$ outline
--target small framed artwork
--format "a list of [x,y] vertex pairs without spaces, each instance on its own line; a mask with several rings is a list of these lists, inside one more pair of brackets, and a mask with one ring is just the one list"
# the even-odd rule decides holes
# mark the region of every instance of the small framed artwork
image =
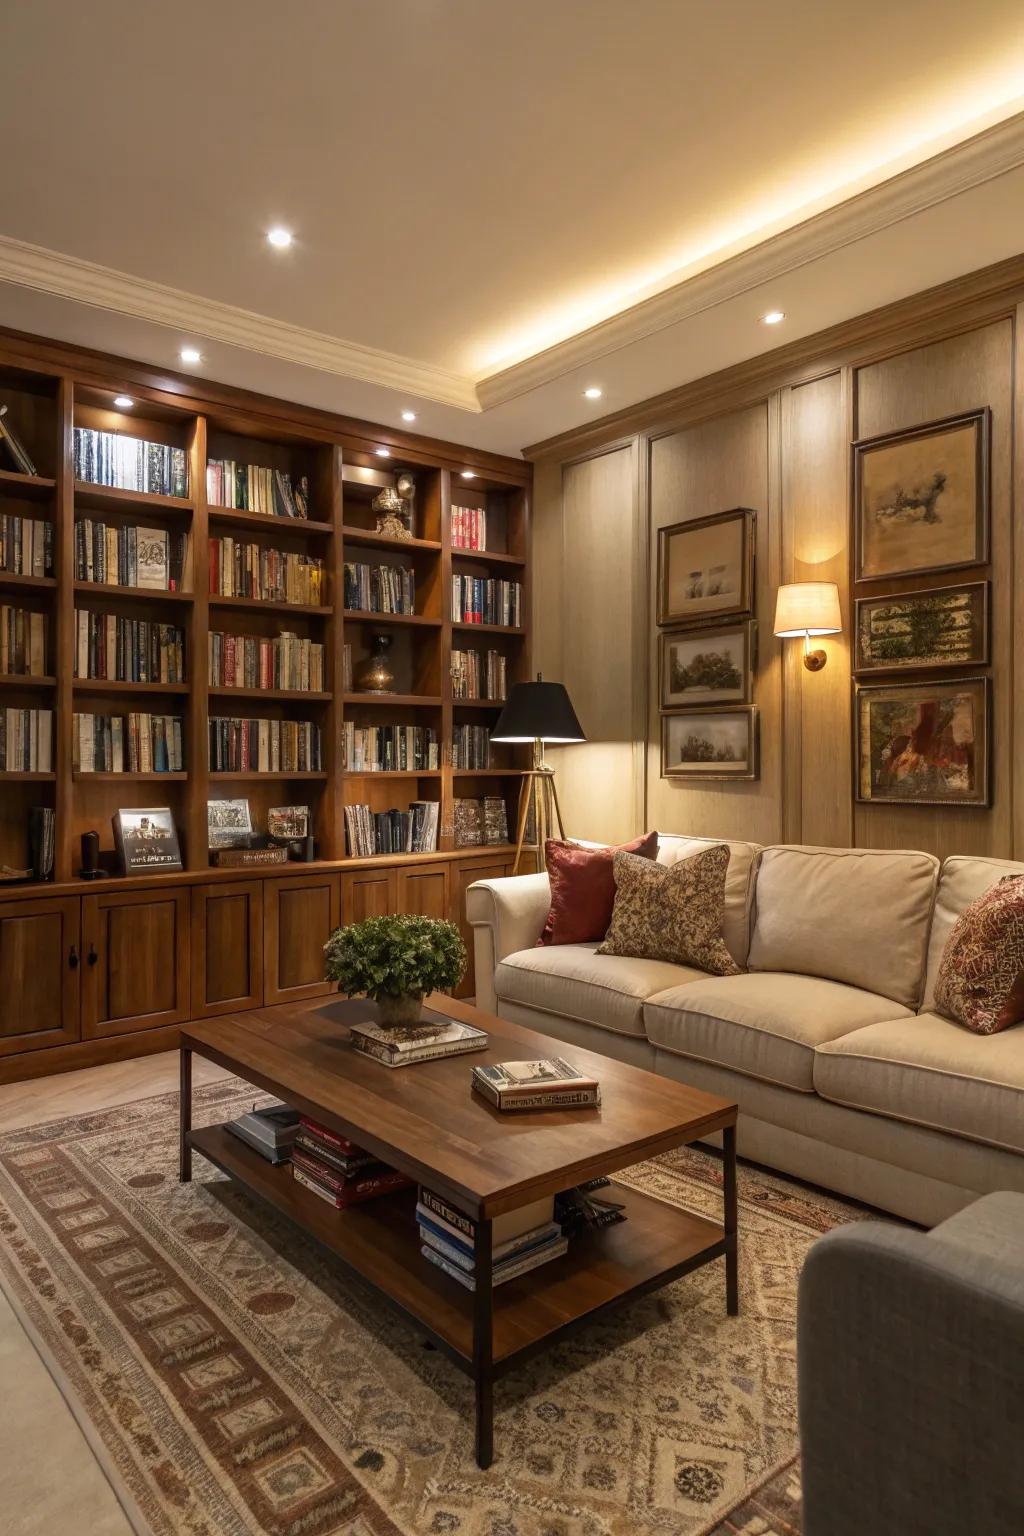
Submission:
[[755,779],[758,775],[758,710],[748,706],[737,708],[721,708],[662,715],[661,720],[661,776],[674,779]]
[[858,801],[927,805],[988,806],[989,800],[990,727],[990,682],[985,677],[954,680],[857,686],[855,697],[856,789]]
[[112,818],[114,837],[122,871],[126,875],[150,874],[183,869],[178,838],[172,813],[169,807],[121,809]]
[[660,709],[664,711],[699,705],[749,704],[752,700],[752,678],[755,661],[756,626],[753,620],[727,626],[662,632],[659,637]]
[[662,626],[709,622],[718,619],[750,617],[753,612],[755,512],[745,507],[663,527],[658,532],[657,623]]
[[290,842],[306,838],[310,832],[310,808],[304,805],[270,807],[267,814],[267,834],[274,842]]
[[856,442],[853,446],[854,517],[856,540],[856,580],[867,580],[983,564],[987,558],[989,523],[989,461],[990,411],[986,408],[907,430]]
[[248,799],[208,800],[208,845],[210,849],[231,848],[248,848],[252,834],[252,824]]
[[988,582],[984,581],[879,597],[865,597],[856,599],[855,670],[859,673],[988,665],[989,654]]

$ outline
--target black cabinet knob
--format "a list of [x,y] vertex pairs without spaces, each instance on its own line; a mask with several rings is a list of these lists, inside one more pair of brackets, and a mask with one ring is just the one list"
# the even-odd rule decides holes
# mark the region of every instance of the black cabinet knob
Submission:
[[94,966],[98,960],[98,955],[94,944],[91,943],[87,957],[87,961],[90,966]]
[[77,968],[79,964],[79,954],[76,946],[72,944],[68,960],[69,967],[73,970]]

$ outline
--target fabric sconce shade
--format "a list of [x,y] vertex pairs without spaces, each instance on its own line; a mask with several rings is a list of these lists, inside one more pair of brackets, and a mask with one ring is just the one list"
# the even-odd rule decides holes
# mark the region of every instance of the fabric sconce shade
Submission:
[[778,590],[774,629],[774,634],[780,638],[805,638],[804,666],[811,671],[819,670],[826,664],[827,654],[823,649],[810,650],[809,637],[840,633],[843,629],[838,586],[830,582],[803,582],[782,585]]

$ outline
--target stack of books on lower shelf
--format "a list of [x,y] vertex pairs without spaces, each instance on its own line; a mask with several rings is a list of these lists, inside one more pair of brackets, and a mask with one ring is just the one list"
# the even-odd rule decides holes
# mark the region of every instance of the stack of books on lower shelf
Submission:
[[412,1180],[381,1162],[372,1154],[339,1133],[305,1116],[301,1116],[291,1153],[292,1171],[296,1182],[340,1211],[364,1202],[411,1186]]
[[472,1069],[472,1087],[501,1111],[524,1111],[546,1109],[592,1108],[601,1105],[600,1083],[561,1058],[543,1060],[515,1061],[492,1065],[479,1065]]
[[299,1112],[280,1102],[267,1106],[253,1109],[227,1125],[227,1129],[272,1164],[278,1165],[289,1161],[293,1144],[299,1130]]
[[[495,1218],[492,1224],[492,1285],[497,1286],[557,1258],[567,1251],[568,1241],[555,1217],[554,1198],[550,1196]],[[475,1256],[476,1221],[428,1189],[421,1187],[417,1207],[421,1252],[426,1259],[471,1291],[475,1290],[477,1282]]]

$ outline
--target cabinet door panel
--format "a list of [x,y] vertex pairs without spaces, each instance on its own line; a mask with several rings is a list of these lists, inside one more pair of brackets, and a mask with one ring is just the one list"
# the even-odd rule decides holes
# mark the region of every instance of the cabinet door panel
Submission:
[[197,886],[192,891],[192,958],[191,1017],[198,1018],[260,1006],[263,999],[263,885],[261,881],[245,881],[223,885]]
[[419,866],[400,866],[397,871],[397,911],[442,919],[448,918],[450,900],[449,895],[448,868],[446,864]]
[[78,898],[5,903],[0,909],[0,1056],[73,1042],[80,1038],[80,987],[81,967],[80,902]]
[[83,1034],[86,1038],[110,1035],[181,1022],[189,1017],[188,934],[189,890],[178,888],[169,891],[153,890],[83,898]]
[[346,924],[356,923],[367,918],[387,915],[397,911],[395,869],[371,868],[345,873],[342,877],[344,920]]
[[473,932],[466,918],[466,890],[477,880],[500,878],[510,874],[513,860],[507,857],[493,862],[480,859],[453,864],[451,874],[451,906],[450,917],[459,927],[467,947],[468,957],[467,970],[462,982],[455,992],[457,997],[468,997],[473,995],[475,988],[473,953]]
[[331,984],[325,981],[323,945],[340,920],[340,889],[337,875],[293,878],[267,881],[264,893],[264,998],[267,1005],[321,995],[331,990]]

